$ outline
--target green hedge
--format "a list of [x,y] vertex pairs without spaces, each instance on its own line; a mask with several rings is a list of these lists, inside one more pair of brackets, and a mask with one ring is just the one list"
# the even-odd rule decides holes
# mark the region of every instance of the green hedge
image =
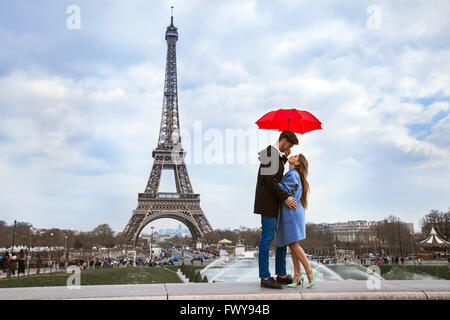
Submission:
[[196,275],[194,281],[195,282],[202,282],[202,277],[200,272],[198,271],[196,271]]
[[[404,271],[419,274],[428,275],[442,279],[450,280],[450,265],[387,265],[381,264],[379,265],[381,273],[381,277],[392,270],[395,272],[398,271]],[[397,271],[393,269],[398,268]]]

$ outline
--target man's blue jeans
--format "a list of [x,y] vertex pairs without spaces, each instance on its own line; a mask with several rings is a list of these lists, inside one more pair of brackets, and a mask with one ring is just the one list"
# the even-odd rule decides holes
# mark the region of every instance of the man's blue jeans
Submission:
[[[267,278],[271,277],[269,269],[269,258],[270,246],[273,240],[274,240],[277,223],[277,218],[268,217],[263,215],[261,215],[262,232],[259,247],[259,278]],[[275,257],[275,271],[276,275],[286,275],[286,255],[287,247],[286,246],[282,247],[277,247]]]

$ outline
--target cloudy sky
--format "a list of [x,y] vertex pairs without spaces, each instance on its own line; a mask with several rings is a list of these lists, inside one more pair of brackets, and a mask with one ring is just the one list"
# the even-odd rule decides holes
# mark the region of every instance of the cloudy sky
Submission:
[[[157,143],[161,114],[166,53],[165,30],[170,21],[170,6],[174,6],[174,23],[178,28],[177,57],[180,123],[183,130],[183,144],[190,158],[188,168],[194,191],[201,194],[201,205],[213,228],[260,227],[260,218],[252,212],[258,166],[255,155],[260,148],[276,140],[277,132],[256,131],[255,121],[268,111],[280,108],[296,108],[311,111],[323,124],[323,129],[299,136],[300,143],[292,153],[303,153],[309,161],[310,197],[306,220],[313,223],[355,220],[380,220],[392,214],[419,227],[419,220],[432,209],[447,210],[450,205],[450,27],[449,1],[216,1],[80,0],[12,1],[0,0],[0,207],[0,219],[10,224],[15,220],[31,222],[34,226],[91,230],[99,224],[108,223],[116,231],[123,230],[137,204],[137,194],[145,189],[152,164],[152,152]],[[258,137],[258,142],[226,150],[226,134],[231,130],[239,130]],[[226,161],[224,154],[245,155],[245,161]],[[170,175],[163,174],[162,188],[171,191]],[[175,220],[159,220],[156,227],[179,225]],[[80,8],[80,14],[74,17],[70,5]],[[200,156],[193,158],[196,149]]]

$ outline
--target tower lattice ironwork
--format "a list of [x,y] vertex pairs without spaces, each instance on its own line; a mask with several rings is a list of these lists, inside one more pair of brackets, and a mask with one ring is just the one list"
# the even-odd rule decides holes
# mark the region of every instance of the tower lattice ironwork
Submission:
[[[135,246],[139,235],[144,227],[152,221],[163,218],[170,218],[178,220],[187,226],[194,240],[202,238],[205,233],[213,230],[200,206],[200,196],[193,191],[184,159],[186,152],[182,149],[180,131],[178,108],[177,73],[176,62],[176,42],[178,38],[177,28],[173,25],[173,15],[171,15],[171,23],[167,28],[165,35],[167,46],[167,51],[164,92],[160,131],[157,146],[152,153],[154,160],[151,172],[144,193],[138,193],[138,204],[122,234],[126,243]],[[162,170],[173,170],[175,179],[176,192],[159,192]]]

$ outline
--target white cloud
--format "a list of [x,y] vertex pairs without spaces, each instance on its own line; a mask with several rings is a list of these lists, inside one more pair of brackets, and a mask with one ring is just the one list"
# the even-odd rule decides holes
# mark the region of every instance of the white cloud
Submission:
[[[449,107],[450,85],[450,50],[440,39],[448,37],[447,2],[439,2],[439,7],[419,1],[407,6],[380,1],[382,20],[381,30],[368,30],[365,23],[366,13],[362,4],[346,11],[339,2],[327,4],[326,8],[305,2],[264,3],[253,1],[234,1],[211,12],[212,4],[200,1],[190,6],[182,4],[176,11],[176,26],[179,20],[178,63],[180,119],[181,128],[192,130],[195,122],[201,120],[205,129],[217,129],[225,135],[225,129],[256,128],[255,121],[273,108],[294,107],[312,112],[323,122],[323,129],[300,136],[300,143],[292,153],[303,152],[310,163],[311,195],[308,219],[312,222],[335,221],[350,219],[385,217],[394,209],[404,218],[416,223],[426,206],[443,206],[449,197],[443,187],[448,180],[450,157]],[[168,19],[143,20],[144,13],[117,3],[82,25],[88,40],[81,59],[70,62],[80,70],[67,72],[67,52],[59,47],[51,47],[52,40],[42,40],[61,57],[46,64],[36,58],[31,47],[28,59],[44,64],[31,70],[26,65],[0,77],[0,186],[18,195],[24,190],[30,195],[25,206],[20,209],[13,207],[19,197],[1,198],[0,207],[11,216],[18,215],[28,221],[62,224],[66,221],[60,210],[75,196],[80,200],[72,204],[71,215],[80,212],[79,223],[85,226],[109,222],[120,232],[136,204],[136,193],[144,189],[152,163],[151,151],[156,146],[163,94],[165,50],[163,35]],[[194,189],[201,191],[202,205],[213,226],[220,228],[245,224],[257,226],[260,220],[252,213],[257,164],[233,166],[229,171],[219,167],[211,179],[211,166],[188,166]],[[422,189],[424,201],[411,217],[410,194],[417,192],[410,185],[428,175],[437,180],[433,191]],[[96,58],[103,46],[125,55],[104,61]],[[410,128],[418,125],[428,126],[421,138]],[[115,19],[128,19],[130,24],[124,30],[117,27]],[[249,160],[255,150],[240,150]],[[49,38],[48,33],[37,30],[40,39]],[[99,8],[89,7],[90,14]],[[17,43],[8,37],[10,45]],[[425,185],[433,184],[430,177]],[[279,134],[272,132],[271,140]]]

